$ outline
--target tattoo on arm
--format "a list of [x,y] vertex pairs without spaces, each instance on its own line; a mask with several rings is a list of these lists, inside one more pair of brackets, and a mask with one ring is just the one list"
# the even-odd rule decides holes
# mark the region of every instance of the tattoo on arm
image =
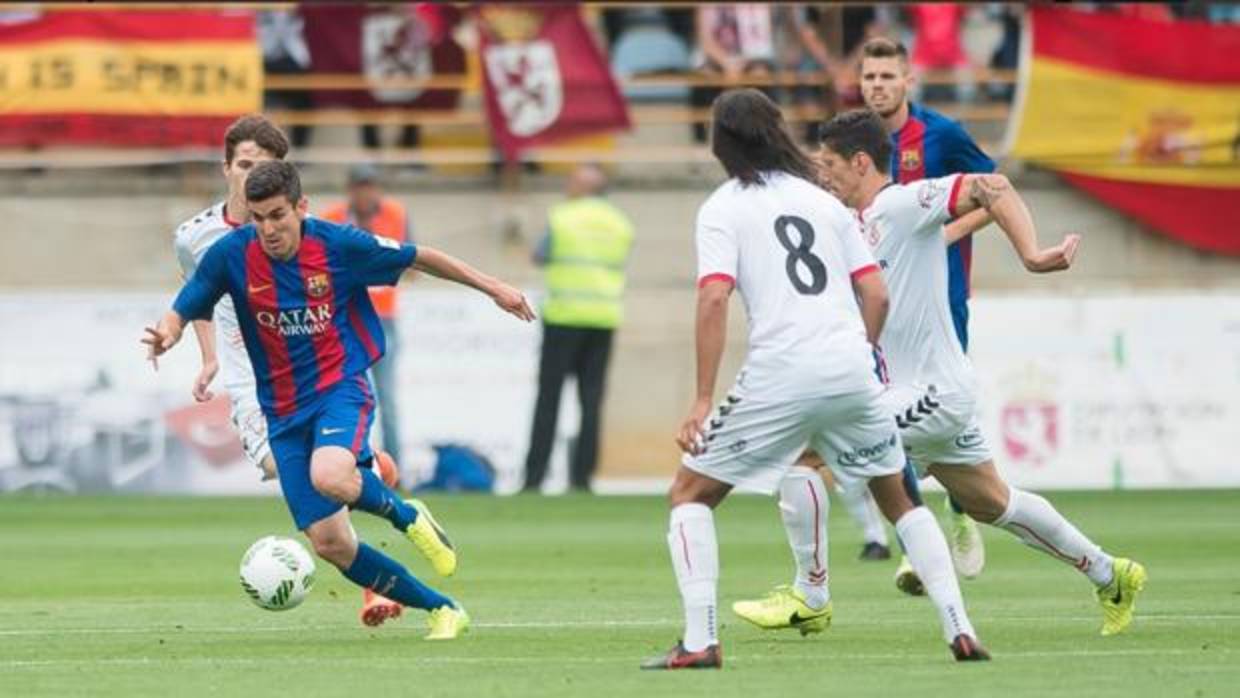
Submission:
[[970,198],[981,208],[988,209],[1011,189],[1010,184],[1005,177],[999,176],[985,175],[972,178],[969,194]]

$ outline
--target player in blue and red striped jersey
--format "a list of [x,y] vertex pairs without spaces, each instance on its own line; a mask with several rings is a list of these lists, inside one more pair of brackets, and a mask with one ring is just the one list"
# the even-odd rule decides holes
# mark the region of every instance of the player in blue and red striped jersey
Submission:
[[475,288],[491,297],[502,309],[527,322],[535,317],[522,292],[440,251],[375,237],[356,228],[309,217],[296,168],[283,161],[269,161],[254,167],[244,187],[253,223],[236,230],[212,246],[157,326],[146,328],[145,342],[152,362],[178,342],[188,321],[210,318],[213,307],[226,293],[232,300],[257,380],[257,396],[264,412],[284,498],[298,528],[308,536],[317,554],[340,569],[346,578],[402,604],[430,611],[428,639],[454,639],[468,627],[469,617],[458,603],[423,584],[398,562],[356,539],[349,518],[349,507],[384,517],[413,542],[440,575],[452,575],[457,563],[455,550],[424,504],[415,500],[404,501],[363,463],[373,457],[367,437],[374,417],[374,395],[365,371],[384,353],[385,338],[367,293],[367,285],[392,285],[410,267]]

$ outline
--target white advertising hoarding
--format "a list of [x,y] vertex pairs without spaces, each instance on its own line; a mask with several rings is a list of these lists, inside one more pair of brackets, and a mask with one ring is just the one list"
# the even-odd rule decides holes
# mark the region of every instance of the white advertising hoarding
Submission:
[[[970,350],[980,379],[983,427],[1002,470],[1014,484],[1034,489],[1196,487],[1240,487],[1240,458],[1230,444],[1240,428],[1240,295],[1142,295],[1125,297],[1007,296],[974,300]],[[0,491],[31,488],[219,493],[277,493],[274,483],[259,484],[256,471],[244,462],[222,398],[201,406],[189,396],[199,357],[190,336],[153,371],[138,341],[143,328],[167,308],[167,293],[80,293],[0,294],[0,325],[6,328],[0,347]],[[528,439],[537,374],[539,326],[515,322],[476,293],[420,288],[402,297],[399,409],[406,468],[425,474],[430,443],[458,442],[474,446],[494,461],[504,490],[516,487]],[[571,388],[566,386],[559,441],[567,439],[577,416]],[[613,374],[611,381],[659,382],[669,376]],[[692,348],[669,341],[666,352],[692,352]],[[562,470],[565,448],[559,447],[555,466]],[[622,464],[609,464],[610,473],[624,473]],[[674,421],[682,405],[667,408]]]
[[976,299],[972,304],[970,351],[982,386],[983,427],[1001,468],[1012,482],[1034,489],[1073,488],[1240,487],[1240,459],[1233,444],[1240,433],[1240,295],[1156,295],[1144,294],[1120,297],[1085,297],[1019,296]]

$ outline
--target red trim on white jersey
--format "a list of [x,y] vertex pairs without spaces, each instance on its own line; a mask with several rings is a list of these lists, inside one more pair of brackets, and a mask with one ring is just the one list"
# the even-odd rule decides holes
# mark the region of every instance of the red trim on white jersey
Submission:
[[958,215],[956,211],[959,195],[965,175],[958,175],[953,183],[949,196],[948,205],[948,214],[955,219]]
[[227,207],[227,201],[221,206],[221,216],[223,221],[232,228],[237,228],[244,224],[244,222],[238,222],[233,220],[228,216]]
[[877,272],[880,270],[878,264],[869,264],[851,272],[850,277],[854,283],[861,278],[871,273]]
[[736,283],[735,278],[728,274],[724,273],[712,273],[706,275],[699,279],[697,286],[700,289],[709,283],[716,282],[725,282],[735,287]]

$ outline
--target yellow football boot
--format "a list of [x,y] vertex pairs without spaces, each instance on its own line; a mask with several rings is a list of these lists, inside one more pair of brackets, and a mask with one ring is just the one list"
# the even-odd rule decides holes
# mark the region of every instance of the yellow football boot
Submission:
[[430,611],[428,618],[428,624],[431,631],[425,636],[425,640],[454,640],[467,631],[470,624],[470,619],[465,609],[458,604],[457,607],[445,606]]
[[405,534],[430,562],[436,573],[442,576],[450,576],[455,572],[457,565],[457,556],[453,547],[445,532],[437,523],[424,503],[416,499],[405,500],[418,511],[418,516],[414,523],[407,527]]
[[902,555],[900,563],[894,575],[894,582],[897,588],[904,593],[913,596],[921,596],[926,594],[923,583],[906,555]]
[[1115,635],[1124,631],[1131,623],[1135,606],[1136,597],[1141,593],[1147,580],[1147,572],[1141,564],[1126,558],[1113,558],[1113,578],[1110,584],[1098,589],[1096,594],[1103,611],[1103,623],[1100,634],[1106,636]]
[[804,636],[814,633],[821,633],[829,627],[832,619],[832,605],[829,601],[823,608],[815,610],[807,605],[801,592],[788,585],[782,585],[777,587],[762,599],[737,601],[731,606],[735,614],[760,628],[771,630],[789,628],[795,628]]

